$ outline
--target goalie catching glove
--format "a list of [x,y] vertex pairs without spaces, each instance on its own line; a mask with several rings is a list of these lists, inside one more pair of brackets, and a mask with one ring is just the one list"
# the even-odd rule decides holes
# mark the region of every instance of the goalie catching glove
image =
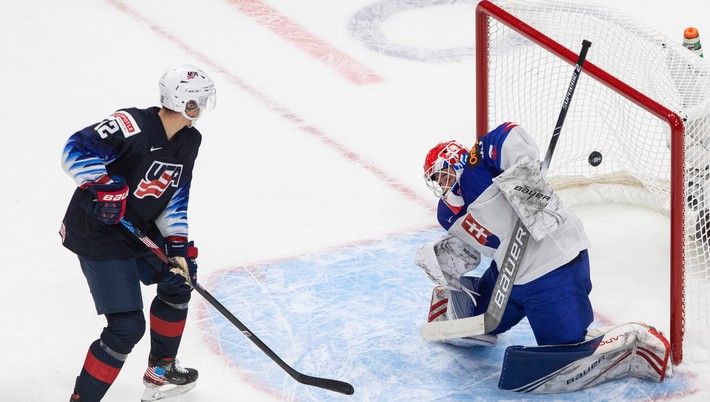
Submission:
[[472,247],[457,237],[451,235],[447,235],[443,237],[425,244],[417,252],[415,258],[416,265],[423,269],[432,280],[439,285],[455,290],[462,291],[461,277],[466,273],[475,269],[480,264],[480,253]]
[[197,280],[197,264],[195,260],[198,255],[198,250],[194,245],[193,241],[187,242],[187,239],[183,237],[169,237],[164,247],[165,255],[170,258],[171,264],[167,266],[163,276],[163,280],[176,287],[183,289],[192,289]]

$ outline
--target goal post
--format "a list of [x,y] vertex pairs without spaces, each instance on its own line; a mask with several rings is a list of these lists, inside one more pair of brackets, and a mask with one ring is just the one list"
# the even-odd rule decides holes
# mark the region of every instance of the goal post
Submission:
[[[578,1],[530,0],[489,1],[483,0],[476,7],[476,129],[479,136],[505,121],[518,122],[534,136],[539,146],[547,144],[554,128],[555,115],[571,69],[577,58],[576,50],[585,38],[593,43],[582,73],[592,78],[581,81],[564,129],[564,141],[548,172],[550,183],[558,189],[603,185],[612,201],[640,202],[638,194],[670,218],[670,338],[674,365],[683,359],[683,338],[686,327],[708,330],[708,297],[701,294],[710,290],[710,213],[706,210],[705,190],[710,187],[710,70],[707,62],[674,41],[612,9]],[[588,160],[594,150],[601,154],[601,163],[593,166]],[[688,283],[701,286],[689,289]],[[710,210],[709,191],[706,207]]]

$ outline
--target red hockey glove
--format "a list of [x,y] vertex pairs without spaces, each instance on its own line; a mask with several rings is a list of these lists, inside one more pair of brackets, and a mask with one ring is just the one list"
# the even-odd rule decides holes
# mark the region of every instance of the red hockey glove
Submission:
[[129,189],[125,181],[119,177],[112,177],[110,183],[102,183],[96,182],[88,185],[87,189],[91,192],[94,197],[93,212],[96,218],[106,225],[112,225],[118,223],[125,213]]

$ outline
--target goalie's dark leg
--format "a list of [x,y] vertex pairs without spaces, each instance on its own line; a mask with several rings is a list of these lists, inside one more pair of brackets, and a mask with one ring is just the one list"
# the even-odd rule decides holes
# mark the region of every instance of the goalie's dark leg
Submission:
[[[500,322],[496,329],[490,332],[490,334],[497,335],[507,331],[520,322],[526,316],[521,304],[515,299],[516,291],[519,287],[514,286],[507,304],[504,311]],[[485,271],[480,280],[478,286],[480,295],[479,302],[474,311],[474,315],[480,315],[485,313],[488,307],[498,276],[498,269],[495,261],[492,261],[490,267]]]
[[584,341],[587,329],[593,320],[593,312],[589,296],[592,286],[590,278],[589,261],[586,249],[578,255],[575,259],[524,287],[525,311],[535,336],[538,345],[555,345],[576,343]]
[[[543,276],[525,284],[514,286],[499,325],[491,334],[498,334],[506,332],[527,316],[538,345],[553,345],[574,343],[584,341],[587,328],[593,320],[593,310],[588,296],[592,288],[589,272],[589,261],[586,249],[570,262]],[[494,263],[483,275],[479,284],[480,302],[474,310],[474,316],[486,312],[498,275],[498,271]]]

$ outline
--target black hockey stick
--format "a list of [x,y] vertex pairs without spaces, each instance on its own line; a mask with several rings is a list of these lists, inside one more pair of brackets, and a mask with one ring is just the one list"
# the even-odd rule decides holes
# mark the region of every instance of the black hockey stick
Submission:
[[[499,325],[508,302],[509,297],[528,243],[530,233],[519,217],[515,225],[500,268],[498,277],[486,312],[476,316],[462,319],[430,322],[425,324],[423,330],[423,337],[427,340],[440,340],[458,338],[488,333],[496,329]],[[558,141],[560,132],[568,111],[591,42],[583,39],[581,50],[551,139],[541,168],[542,175],[545,176]]]
[[[348,395],[354,394],[354,389],[351,384],[337,380],[315,377],[303,374],[295,370],[286,363],[254,334],[225,307],[198,283],[194,283],[193,288],[226,318],[234,325],[249,339],[294,379],[299,382],[306,385],[313,386]],[[163,252],[160,247],[144,234],[130,222],[123,218],[120,222],[166,264],[171,264],[170,260]]]

